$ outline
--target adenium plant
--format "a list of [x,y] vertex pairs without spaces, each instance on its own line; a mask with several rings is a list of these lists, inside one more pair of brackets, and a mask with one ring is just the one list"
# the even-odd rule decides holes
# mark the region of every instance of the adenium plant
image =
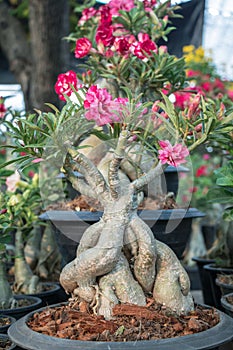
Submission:
[[[51,112],[46,113],[39,111],[24,118],[16,118],[13,124],[8,123],[14,138],[14,144],[9,146],[15,154],[19,155],[4,165],[15,163],[24,168],[33,161],[40,162],[43,175],[51,179],[51,184],[56,180],[47,172],[55,168],[62,171],[77,191],[98,200],[103,208],[103,215],[100,221],[90,226],[84,233],[78,247],[75,259],[66,265],[61,272],[60,279],[61,284],[77,303],[84,300],[95,313],[111,318],[114,305],[122,303],[146,304],[146,295],[151,294],[156,301],[176,313],[188,313],[194,306],[190,291],[190,284],[188,276],[175,254],[170,248],[156,239],[150,229],[140,217],[137,210],[143,196],[144,188],[160,177],[167,165],[179,166],[184,163],[189,154],[200,145],[212,139],[227,140],[233,117],[226,109],[220,109],[217,103],[195,92],[190,103],[180,110],[171,101],[171,94],[182,87],[185,82],[184,60],[170,55],[164,47],[158,47],[157,41],[161,36],[166,37],[170,30],[167,26],[169,20],[167,16],[175,14],[168,1],[163,4],[159,1],[111,1],[97,10],[93,7],[84,10],[78,24],[76,33],[72,33],[69,39],[74,42],[74,53],[77,58],[86,60],[83,66],[86,70],[79,74],[71,71],[60,74],[54,88],[65,105],[60,110],[50,104]],[[100,163],[96,159],[98,145],[104,146],[98,154]],[[77,170],[84,177],[75,177]]]

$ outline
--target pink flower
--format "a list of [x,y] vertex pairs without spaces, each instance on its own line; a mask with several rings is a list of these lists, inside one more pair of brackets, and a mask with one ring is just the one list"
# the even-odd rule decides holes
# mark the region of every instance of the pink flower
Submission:
[[90,51],[92,47],[92,45],[91,41],[87,38],[84,37],[79,39],[76,42],[75,53],[75,57],[77,58],[81,58],[87,56]]
[[233,90],[229,90],[227,93],[228,97],[233,101]]
[[86,8],[82,11],[82,15],[78,23],[80,26],[84,24],[86,24],[84,23],[93,17],[97,15],[98,11],[93,7],[89,7],[91,8]]
[[99,127],[106,124],[115,122],[119,121],[119,117],[115,113],[119,104],[117,101],[113,101],[111,96],[105,88],[98,88],[95,84],[88,89],[86,94],[86,98],[84,102],[84,107],[86,110],[85,115],[86,119],[90,120],[94,120]]
[[207,176],[208,174],[208,170],[207,172],[208,168],[207,165],[201,165],[196,171],[196,177]]
[[121,54],[121,55],[126,57],[131,53],[130,50],[132,42],[135,41],[135,38],[131,36],[132,37],[126,37],[122,36],[120,37],[116,37],[115,41],[114,42],[114,46],[117,52]]
[[107,47],[111,46],[114,42],[115,39],[113,35],[113,29],[111,25],[105,24],[100,24],[98,28],[97,27],[96,35],[95,40],[96,38],[97,45],[101,44]]
[[117,11],[121,10],[129,12],[131,9],[135,7],[134,0],[110,0],[109,4],[108,2],[109,9],[110,7],[111,13],[112,15],[117,16],[119,15],[119,12]]
[[191,101],[188,108],[187,118],[190,120],[195,120],[197,115],[199,114],[200,110],[201,94],[199,93],[194,96],[194,97]]
[[160,54],[165,53],[169,52],[168,51],[168,47],[165,45],[161,45],[159,48],[159,52]]
[[220,79],[216,78],[214,82],[214,88],[215,88],[221,91],[224,91],[224,84]]
[[45,159],[41,158],[37,158],[33,160],[32,159],[32,163],[36,163],[35,164],[43,161]]
[[210,92],[213,88],[212,83],[208,81],[209,82],[203,82],[201,85],[202,89],[207,92]]
[[199,76],[202,74],[198,71],[192,70],[193,69],[188,69],[186,73],[187,77],[194,77]]
[[7,213],[7,209],[5,208],[0,210],[0,215],[2,215],[6,213]]
[[15,192],[17,188],[17,185],[20,180],[20,176],[18,172],[16,170],[15,173],[11,175],[6,178],[6,182],[7,190],[11,192]]
[[191,93],[189,92],[175,92],[174,94],[175,96],[175,100],[176,98],[174,105],[179,108],[183,110],[186,106],[188,106],[190,101],[191,95]]
[[202,155],[203,160],[209,160],[210,159],[210,155],[208,154],[203,154],[203,157]]
[[3,118],[4,117],[7,110],[4,104],[4,100],[3,97],[0,97],[0,118]]
[[31,170],[28,172],[28,176],[31,178],[33,178],[35,174],[35,172]]
[[195,187],[192,187],[188,189],[189,193],[194,193],[198,191],[198,187],[197,186],[193,186]]
[[145,11],[151,11],[155,6],[157,2],[157,0],[144,0],[143,2]]
[[55,90],[58,95],[60,100],[66,101],[64,95],[70,96],[73,91],[72,90],[71,85],[73,85],[76,90],[78,87],[78,82],[76,74],[74,71],[71,70],[63,74],[59,74],[58,77],[57,81],[55,85]]
[[100,9],[101,18],[100,19],[100,24],[103,25],[110,25],[112,22],[112,15],[109,7],[107,6],[102,6]]
[[182,145],[183,144],[177,144],[173,146],[172,147],[171,143],[167,140],[163,141],[159,141],[159,144],[161,148],[158,152],[159,154],[158,158],[160,159],[162,164],[166,163],[176,167],[180,165],[181,164],[186,162],[185,158],[189,155],[189,152],[187,147]]
[[138,35],[138,42],[133,43],[132,48],[133,46],[133,54],[137,56],[140,59],[144,60],[148,58],[149,55],[150,57],[152,52],[158,53],[158,48],[156,44],[150,38],[148,34],[140,33]]

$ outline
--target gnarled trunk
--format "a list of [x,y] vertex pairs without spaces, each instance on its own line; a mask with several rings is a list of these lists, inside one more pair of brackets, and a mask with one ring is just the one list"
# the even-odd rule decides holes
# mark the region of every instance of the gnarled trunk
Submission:
[[[132,303],[145,306],[147,293],[151,293],[158,302],[165,305],[175,313],[186,313],[193,309],[193,300],[190,293],[190,282],[187,274],[172,250],[167,246],[155,239],[150,229],[137,214],[138,200],[138,195],[144,186],[164,172],[160,162],[156,167],[152,167],[148,172],[131,182],[127,187],[123,186],[119,176],[119,167],[124,156],[128,137],[127,131],[122,131],[114,155],[109,165],[108,181],[106,181],[101,173],[87,157],[70,148],[69,147],[64,168],[68,177],[72,178],[72,173],[70,169],[82,172],[86,180],[84,191],[93,191],[105,210],[99,222],[91,226],[84,232],[77,251],[76,258],[64,267],[60,276],[60,281],[67,293],[71,293],[73,298],[87,301],[97,314],[101,314],[110,319],[112,308],[116,303]],[[79,183],[79,189],[82,194],[82,183]]]

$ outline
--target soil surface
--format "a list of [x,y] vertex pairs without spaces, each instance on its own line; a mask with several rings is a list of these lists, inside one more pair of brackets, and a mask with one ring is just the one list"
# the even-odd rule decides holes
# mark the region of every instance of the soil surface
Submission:
[[156,304],[152,298],[147,298],[147,304],[145,307],[129,304],[119,304],[114,307],[113,311],[114,319],[105,321],[104,317],[95,315],[89,310],[87,304],[83,302],[79,303],[74,303],[62,304],[56,307],[48,307],[39,313],[37,311],[28,322],[28,326],[33,330],[50,336],[74,340],[97,341],[131,341],[148,340],[177,337],[197,333],[208,329],[216,325],[219,321],[219,315],[216,309],[212,308],[206,308],[202,306],[196,306],[194,311],[187,315],[178,316],[173,314],[160,305]]
[[233,287],[233,276],[231,273],[230,275],[218,274],[217,276],[217,280],[222,283],[232,285]]
[[5,350],[9,349],[12,345],[12,342],[8,339],[6,340],[5,338],[1,338],[1,335],[0,337],[0,348],[1,350]]
[[0,315],[0,327],[3,327],[11,324],[12,321],[11,320],[9,317]]
[[[92,198],[82,195],[80,195],[72,200],[61,202],[56,203],[48,206],[45,210],[63,210],[65,211],[69,210],[80,211],[89,211],[93,212],[98,211],[102,211],[103,208],[98,201]],[[149,198],[145,198],[143,202],[140,205],[138,209],[153,210],[166,209],[170,209],[179,208],[175,201],[174,197],[171,195],[165,195],[163,196],[159,196],[155,199]]]
[[226,297],[227,302],[233,306],[233,296],[231,295],[230,295]]

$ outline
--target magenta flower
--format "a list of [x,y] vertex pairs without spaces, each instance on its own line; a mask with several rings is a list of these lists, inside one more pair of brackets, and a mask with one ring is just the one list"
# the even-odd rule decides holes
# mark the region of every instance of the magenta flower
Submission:
[[60,100],[66,101],[64,95],[70,96],[73,91],[72,90],[71,85],[73,85],[75,89],[78,89],[78,80],[75,72],[71,70],[67,72],[62,74],[59,74],[57,80],[57,81],[55,85],[55,90],[58,95]]
[[75,53],[75,57],[77,58],[81,58],[87,56],[90,51],[92,47],[92,45],[91,41],[87,38],[84,37],[79,39],[76,42]]
[[118,122],[119,120],[119,115],[116,114],[118,110],[120,114],[120,110],[121,102],[113,101],[112,97],[106,89],[98,88],[95,84],[88,89],[86,94],[86,98],[84,102],[84,107],[87,111],[85,113],[85,118],[89,120],[94,120],[98,126],[100,126],[111,123]]
[[156,44],[150,38],[148,34],[143,33],[139,33],[138,36],[138,42],[133,43],[132,47],[133,49],[133,54],[137,56],[139,59],[146,60],[152,53],[153,52],[157,53],[158,52],[158,48]]
[[185,158],[189,155],[189,152],[187,147],[182,145],[183,144],[177,144],[173,146],[172,147],[171,143],[167,140],[163,141],[159,141],[159,144],[161,148],[158,152],[159,153],[158,157],[160,160],[162,164],[168,164],[176,167],[180,165],[181,164],[186,162]]
[[86,8],[82,11],[82,15],[78,23],[80,26],[84,24],[85,24],[86,20],[87,21],[98,14],[98,10],[97,10],[93,7],[89,7],[91,8]]
[[115,16],[115,15],[118,16],[119,14],[119,12],[117,11],[121,10],[129,12],[131,9],[135,7],[134,0],[110,0],[110,3],[109,1],[108,5],[111,11],[111,14]]
[[121,36],[122,37],[116,37],[115,41],[114,42],[114,46],[117,52],[121,54],[123,56],[127,57],[130,53],[131,42],[128,40],[129,38]]
[[96,39],[97,46],[101,45],[101,44],[107,47],[111,46],[114,42],[115,38],[113,35],[113,28],[107,21],[106,23],[100,24],[98,28],[97,27],[96,35],[95,39]]
[[4,117],[7,110],[4,104],[4,100],[3,97],[0,96],[0,118],[3,118]]

